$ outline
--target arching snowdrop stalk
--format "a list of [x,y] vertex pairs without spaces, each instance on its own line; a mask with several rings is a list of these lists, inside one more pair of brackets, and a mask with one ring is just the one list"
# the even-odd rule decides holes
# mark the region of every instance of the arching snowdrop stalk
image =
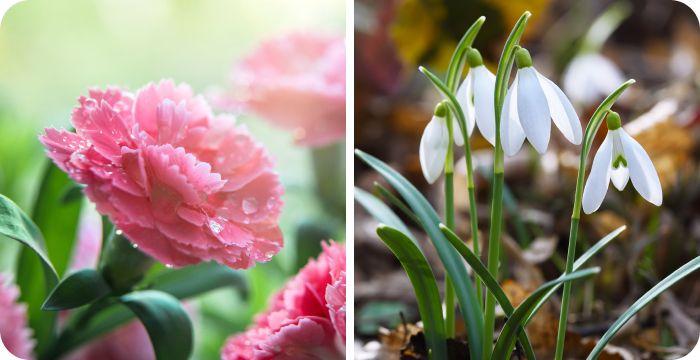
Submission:
[[461,107],[465,111],[468,134],[471,135],[476,124],[483,137],[491,144],[495,146],[495,124],[494,103],[495,75],[488,70],[483,63],[483,60],[478,50],[469,47],[466,52],[466,59],[470,69],[468,74],[460,86],[456,95]]
[[[591,117],[587,125],[583,138],[575,193],[571,219],[565,274],[571,273],[574,267],[575,253],[582,202],[584,195],[584,179],[587,160],[595,135],[612,106],[628,87],[634,84],[635,80],[628,80],[611,93],[598,107]],[[555,355],[555,359],[559,360],[563,359],[565,338],[568,316],[569,301],[571,290],[571,283],[565,283],[563,287],[561,308],[557,336]],[[612,158],[605,166],[609,173],[604,175],[609,179],[612,175]],[[610,126],[617,131],[624,131],[619,127],[619,116],[616,125],[614,119],[610,120]],[[616,175],[615,183],[622,179],[622,170]],[[593,177],[593,171],[588,181],[599,181]],[[592,167],[597,167],[595,159]],[[607,188],[608,179],[604,184]],[[622,159],[617,164],[622,165]],[[640,146],[635,152],[640,149],[644,153]]]
[[[493,172],[491,191],[491,202],[490,225],[488,243],[487,267],[490,274],[498,278],[500,243],[502,225],[504,174],[504,151],[501,126],[502,120],[502,111],[507,93],[508,82],[515,59],[515,53],[518,47],[518,43],[532,14],[526,10],[515,24],[505,43],[498,65],[494,93],[494,106],[496,135],[495,140]],[[483,354],[485,359],[491,357],[495,325],[495,311],[497,302],[494,294],[489,292],[486,296],[484,308]]]
[[609,111],[606,120],[608,131],[607,135],[598,150],[594,158],[589,176],[586,182],[583,194],[583,211],[587,214],[591,214],[599,208],[605,196],[610,182],[620,191],[624,189],[630,179],[634,187],[644,199],[657,206],[662,204],[662,189],[658,175],[650,158],[641,145],[621,128],[621,121],[617,112]]
[[518,69],[516,76],[506,96],[502,111],[501,133],[504,151],[509,156],[516,154],[520,149],[526,137],[536,150],[542,154],[546,151],[550,139],[551,119],[564,135],[567,140],[576,145],[580,144],[582,139],[582,131],[579,119],[570,101],[556,84],[542,75],[534,68],[530,54],[526,49],[518,47],[515,52],[515,63]]
[[441,101],[435,108],[434,113],[432,118],[425,128],[420,142],[419,151],[419,155],[422,172],[428,183],[433,184],[446,168],[446,161],[452,138],[455,144],[459,146],[464,145],[464,139],[459,131],[449,130],[448,121],[451,121],[451,129],[459,128],[457,121],[449,112],[445,101]]
[[[456,121],[445,120],[448,125],[448,137],[450,141],[457,137],[451,133],[457,130],[461,135],[461,140],[468,139],[470,131],[467,124],[467,120],[461,105],[454,94],[457,92],[459,81],[468,52],[485,19],[482,15],[467,29],[454,51],[448,67],[444,82],[424,67],[419,67],[420,71],[431,81],[436,88],[447,100],[442,102],[448,110],[447,115],[453,116]],[[471,149],[469,141],[464,141],[464,148],[467,177],[467,185],[470,202],[469,214],[472,234],[474,239],[473,244],[475,253],[480,253],[477,236],[478,232],[478,225],[475,196],[475,185],[473,177],[473,169],[471,155]],[[454,200],[452,144],[448,144],[448,150],[445,162],[445,179],[444,183],[445,199],[445,223],[448,228],[454,229]],[[455,292],[449,277],[445,277],[445,284],[444,308],[452,311],[446,311],[445,322],[445,331],[450,336],[454,335],[455,311],[451,310],[455,308]],[[482,298],[480,281],[477,276],[475,280],[478,299]],[[455,128],[455,124],[460,125]]]

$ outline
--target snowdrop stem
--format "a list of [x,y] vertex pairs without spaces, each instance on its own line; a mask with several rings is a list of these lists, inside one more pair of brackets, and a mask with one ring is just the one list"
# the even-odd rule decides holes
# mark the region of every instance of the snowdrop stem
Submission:
[[[497,279],[498,277],[500,243],[502,223],[503,190],[504,174],[504,153],[501,142],[500,126],[501,114],[511,71],[514,61],[514,51],[524,30],[531,13],[527,11],[518,19],[505,44],[499,62],[497,71],[494,97],[495,115],[495,143],[493,172],[490,223],[487,266],[490,273]],[[495,316],[496,298],[491,294],[487,292],[485,306],[484,345],[483,354],[484,358],[491,358],[495,323]]]
[[[419,70],[431,81],[435,87],[448,101],[443,104],[447,104],[450,110],[448,113],[451,116],[457,116],[458,123],[465,143],[465,157],[467,164],[467,179],[470,196],[470,215],[471,227],[475,240],[475,250],[478,254],[478,246],[476,238],[478,233],[478,228],[474,188],[473,171],[470,143],[466,125],[466,118],[452,90],[434,74],[424,67],[419,67]],[[453,194],[452,187],[448,188],[448,184],[453,185],[453,154],[452,150],[453,132],[451,117],[446,122],[448,125],[450,144],[448,148],[448,155],[449,161],[446,161],[445,174],[445,185],[446,209],[452,209],[452,216],[454,211],[453,202]],[[446,309],[454,309],[454,306],[446,307],[454,303],[454,292],[449,279],[446,279],[446,284],[445,301]],[[446,328],[448,336],[450,335],[450,329],[454,329],[454,312],[446,311]],[[446,222],[447,227],[454,231],[454,217],[450,220],[448,215]],[[478,277],[474,280],[477,284],[477,296],[481,293],[480,281]],[[480,27],[479,21],[469,29],[471,30],[477,25]],[[445,214],[450,215],[449,210]],[[467,34],[471,33],[468,29]],[[448,205],[452,203],[451,207]]]
[[[456,130],[453,128],[452,113],[448,111],[446,115],[446,120],[448,131],[449,144],[445,161],[445,178],[444,182],[445,202],[445,217],[447,227],[454,230],[454,182],[453,184],[454,163],[453,154],[454,140],[453,132]],[[455,333],[455,295],[453,286],[450,278],[446,275],[445,284],[445,319],[446,333],[448,337],[454,337]]]
[[[576,245],[583,193],[585,172],[587,164],[587,158],[591,148],[594,137],[613,104],[622,94],[628,87],[636,82],[631,79],[622,84],[601,103],[591,117],[585,130],[580,158],[578,173],[570,226],[570,236],[568,245],[565,274],[572,272],[575,258],[575,253]],[[562,299],[555,354],[555,360],[561,360],[563,357],[571,288],[571,282],[566,282],[563,287]]]

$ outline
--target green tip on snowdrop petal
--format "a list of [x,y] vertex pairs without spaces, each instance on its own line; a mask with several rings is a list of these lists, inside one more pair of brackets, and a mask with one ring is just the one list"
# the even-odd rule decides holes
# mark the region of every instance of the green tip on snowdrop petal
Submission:
[[531,56],[528,50],[524,48],[518,46],[516,49],[515,54],[515,62],[518,69],[520,69],[533,66],[532,65],[532,61]]
[[445,102],[446,101],[441,101],[441,102],[437,104],[434,110],[434,115],[437,117],[443,118],[446,117],[447,113],[447,106]]
[[621,126],[621,120],[619,114],[611,110],[609,110],[606,119],[606,123],[609,130],[616,130],[620,128]]
[[466,57],[469,67],[474,68],[483,65],[483,59],[480,53],[477,49],[472,48],[468,48],[466,52]]

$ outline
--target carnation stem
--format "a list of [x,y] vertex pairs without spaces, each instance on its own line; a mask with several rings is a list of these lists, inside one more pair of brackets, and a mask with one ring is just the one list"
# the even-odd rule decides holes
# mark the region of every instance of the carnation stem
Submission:
[[110,284],[115,294],[120,294],[129,291],[136,284],[143,279],[147,271],[151,268],[154,263],[153,259],[142,252],[117,230],[112,233],[105,249],[99,267],[101,272],[106,281]]
[[312,149],[311,154],[316,185],[316,190],[324,208],[329,212],[337,219],[345,220],[345,163],[344,159],[345,149],[345,142],[341,142],[336,143]]
[[[629,80],[622,84],[601,103],[591,117],[586,127],[583,139],[574,198],[570,228],[570,236],[568,246],[565,273],[565,275],[572,272],[575,259],[575,253],[582,202],[584,183],[584,177],[587,164],[587,158],[591,148],[593,140],[607,112],[626,89],[634,83],[634,80]],[[562,302],[559,322],[558,327],[555,354],[555,359],[560,360],[563,358],[565,338],[568,318],[568,313],[570,298],[571,286],[571,282],[566,282],[563,287]]]

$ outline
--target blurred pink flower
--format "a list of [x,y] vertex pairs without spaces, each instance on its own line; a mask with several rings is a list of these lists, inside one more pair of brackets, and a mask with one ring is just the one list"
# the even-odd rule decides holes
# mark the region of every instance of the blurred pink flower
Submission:
[[32,358],[32,351],[35,343],[32,337],[32,330],[28,327],[27,316],[27,308],[25,304],[18,303],[19,292],[19,288],[12,283],[10,278],[7,274],[0,273],[0,338],[5,347],[14,355],[23,359],[28,359]]
[[102,246],[102,219],[92,206],[87,206],[82,209],[78,225],[77,237],[71,258],[69,267],[69,271],[75,271],[88,268],[94,268],[97,266]]
[[282,248],[282,236],[277,223],[282,203],[280,197],[283,191],[265,148],[253,139],[244,126],[236,126],[233,118],[226,116],[214,116],[202,96],[194,96],[190,87],[184,84],[176,86],[172,81],[162,81],[157,84],[149,84],[137,92],[136,96],[117,88],[90,91],[88,96],[79,98],[80,105],[73,111],[72,120],[76,133],[48,128],[40,139],[47,149],[48,156],[75,181],[86,185],[84,192],[96,205],[98,211],[107,216],[141,250],[166,264],[180,266],[211,260],[236,268],[248,268],[256,262],[267,261]]
[[294,33],[263,42],[256,50],[235,66],[232,76],[232,92],[228,94],[220,94],[216,103],[225,108],[244,108],[283,128],[293,131],[298,145],[314,147],[326,145],[343,140],[345,135],[345,96],[346,92],[345,55],[344,38],[310,33]]
[[133,321],[94,341],[93,341],[74,352],[65,359],[67,360],[155,360],[156,358],[145,327],[138,321]]
[[346,270],[345,247],[332,241],[329,245],[323,244],[324,251],[317,260],[311,260],[273,299],[267,312],[258,315],[254,324],[244,333],[232,336],[222,350],[222,360],[300,359],[304,360],[323,359],[345,359],[345,312],[346,308],[345,289],[345,276]]

